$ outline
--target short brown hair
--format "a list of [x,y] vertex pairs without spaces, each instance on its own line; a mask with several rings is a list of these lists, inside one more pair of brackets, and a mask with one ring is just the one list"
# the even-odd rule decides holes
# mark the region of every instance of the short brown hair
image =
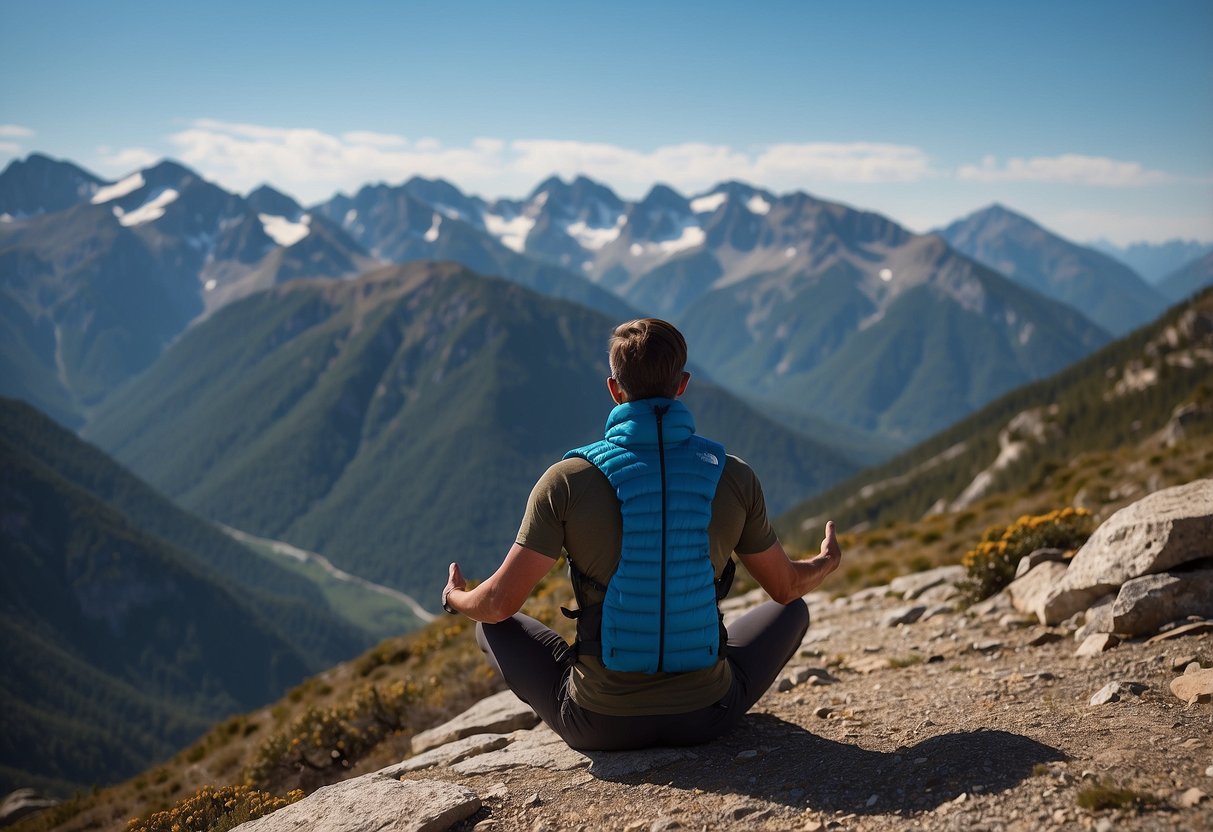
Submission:
[[612,375],[631,400],[660,397],[675,398],[687,359],[687,347],[684,337],[671,323],[655,318],[644,318],[623,323],[616,328],[609,342],[609,361]]

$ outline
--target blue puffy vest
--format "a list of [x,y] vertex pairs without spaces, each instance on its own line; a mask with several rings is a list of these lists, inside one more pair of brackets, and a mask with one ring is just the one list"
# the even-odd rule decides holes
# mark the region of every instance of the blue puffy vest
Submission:
[[579,625],[579,648],[600,653],[603,664],[613,670],[653,673],[697,670],[713,665],[723,651],[715,574],[711,559],[708,533],[713,497],[726,460],[722,445],[695,435],[691,413],[677,400],[656,398],[624,403],[611,410],[603,440],[568,452],[564,457],[582,457],[596,466],[608,479],[620,501],[623,529],[620,561],[605,590],[599,626],[595,609],[587,628],[600,627],[600,644]]

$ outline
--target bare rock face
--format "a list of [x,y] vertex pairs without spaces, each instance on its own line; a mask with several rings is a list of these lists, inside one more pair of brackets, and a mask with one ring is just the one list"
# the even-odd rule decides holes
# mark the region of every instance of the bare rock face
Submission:
[[1131,580],[1123,584],[1112,606],[1112,632],[1133,635],[1155,633],[1165,624],[1194,615],[1207,615],[1213,612],[1213,569],[1186,572],[1154,574]]
[[1065,563],[1052,560],[1044,560],[1039,562],[1022,576],[1017,578],[1008,585],[1007,590],[1013,606],[1021,612],[1036,614],[1038,617],[1050,593],[1068,570]]
[[1213,480],[1205,479],[1156,492],[1120,510],[1101,525],[1071,561],[1065,575],[1045,599],[1038,612],[1042,623],[1055,624],[1084,609],[1092,602],[1134,578],[1169,570],[1188,562],[1213,555]]
[[907,574],[893,579],[889,585],[890,592],[901,595],[905,600],[912,600],[918,598],[927,590],[945,584],[954,585],[965,577],[967,571],[961,566],[944,566],[920,572]]
[[418,754],[459,739],[477,734],[504,733],[532,727],[538,723],[539,719],[532,709],[511,691],[506,690],[485,699],[446,723],[418,734],[412,738],[411,745],[414,754]]
[[322,788],[300,801],[237,827],[242,832],[441,832],[480,810],[481,799],[467,787],[439,781],[402,781],[375,774],[369,774]]

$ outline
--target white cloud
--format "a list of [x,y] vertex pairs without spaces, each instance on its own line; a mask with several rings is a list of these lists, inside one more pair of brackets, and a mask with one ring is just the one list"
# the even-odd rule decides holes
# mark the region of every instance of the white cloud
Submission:
[[12,142],[0,142],[0,155],[10,155],[15,156],[21,153],[21,147],[19,144]]
[[127,148],[115,152],[106,146],[97,148],[100,169],[114,175],[121,175],[150,166],[162,157],[149,149],[137,147]]
[[0,137],[9,138],[23,138],[35,136],[35,131],[29,128],[23,126],[11,124],[0,124]]
[[[924,151],[910,146],[875,143],[785,143],[742,150],[719,144],[681,143],[641,151],[612,144],[563,140],[478,138],[462,146],[447,146],[430,136],[417,139],[369,131],[348,131],[336,136],[313,128],[284,128],[200,118],[169,138],[177,158],[227,187],[242,192],[267,180],[307,201],[326,198],[337,190],[351,190],[371,181],[399,182],[413,175],[448,178],[463,187],[491,196],[520,193],[551,173],[569,177],[580,173],[605,182],[629,196],[638,196],[658,181],[689,192],[726,179],[740,179],[782,191],[827,183],[872,183],[916,181],[936,175]],[[154,154],[133,148],[109,155],[107,160],[144,159]]]
[[969,164],[959,167],[956,175],[959,180],[985,183],[1018,182],[1053,183],[1107,187],[1129,187],[1171,183],[1176,178],[1162,171],[1148,170],[1139,163],[1077,154],[1064,154],[1052,157],[1011,158],[1002,164],[993,156],[985,156],[979,165]]

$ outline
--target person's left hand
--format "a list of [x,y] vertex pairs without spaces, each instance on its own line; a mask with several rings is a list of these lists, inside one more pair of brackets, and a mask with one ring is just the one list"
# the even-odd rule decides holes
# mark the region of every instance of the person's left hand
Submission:
[[442,598],[444,602],[451,591],[457,589],[465,589],[466,581],[462,574],[459,566],[457,562],[452,562],[449,567],[449,575],[447,583],[442,592]]

